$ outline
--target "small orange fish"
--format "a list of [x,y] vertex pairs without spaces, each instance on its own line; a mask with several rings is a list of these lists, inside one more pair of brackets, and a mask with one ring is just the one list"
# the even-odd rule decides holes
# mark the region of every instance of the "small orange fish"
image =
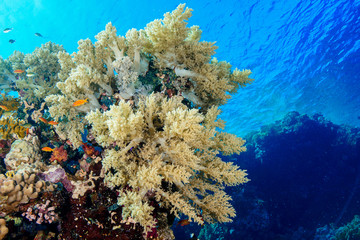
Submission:
[[191,222],[187,219],[183,219],[185,220],[180,220],[177,224],[177,225],[184,226],[191,224],[189,223]]
[[82,105],[88,102],[88,98],[85,99],[79,100],[78,100],[73,103],[73,105],[74,107]]
[[26,128],[26,135],[30,134],[29,133],[29,128]]
[[9,110],[6,106],[2,105],[0,105],[0,108],[6,111],[10,111]]
[[42,122],[47,124],[48,122],[45,118],[41,117],[39,117],[39,120]]
[[58,123],[59,122],[52,121],[48,121],[48,124],[53,125],[57,125]]
[[54,149],[49,147],[44,147],[40,150],[47,152],[51,152],[55,150]]
[[15,71],[14,69],[14,73],[19,74],[26,72],[25,71],[20,69],[16,69]]

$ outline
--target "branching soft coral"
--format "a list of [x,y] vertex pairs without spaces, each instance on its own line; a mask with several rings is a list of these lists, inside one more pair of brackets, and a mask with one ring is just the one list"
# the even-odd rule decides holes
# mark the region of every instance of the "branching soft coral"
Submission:
[[130,104],[121,101],[118,106],[112,106],[110,110],[102,113],[98,110],[87,115],[87,119],[92,126],[92,132],[97,142],[105,148],[103,163],[106,173],[105,180],[109,186],[123,188],[128,186],[125,191],[120,191],[119,204],[124,206],[123,218],[130,216],[148,231],[154,226],[154,221],[151,215],[153,209],[149,204],[148,194],[152,193],[158,201],[163,203],[177,215],[181,212],[188,215],[190,219],[199,223],[203,223],[201,216],[208,222],[214,221],[227,222],[236,214],[229,202],[231,198],[222,190],[225,185],[235,185],[247,182],[246,173],[230,163],[223,162],[217,155],[222,149],[226,154],[238,153],[245,150],[243,139],[228,134],[227,137],[216,131],[216,127],[221,126],[222,121],[214,122],[219,112],[215,107],[205,116],[195,109],[189,109],[181,103],[182,98],[176,97],[169,99],[164,98],[159,94],[152,94],[143,101],[141,99],[135,111]]
[[[58,82],[57,86],[60,90],[61,94],[51,95],[44,99],[49,105],[49,111],[52,117],[56,120],[62,119],[62,122],[57,126],[56,131],[62,139],[69,139],[78,148],[81,144],[81,133],[84,129],[86,122],[83,118],[87,112],[100,108],[100,104],[98,99],[102,93],[113,94],[112,83],[114,80],[109,76],[102,60],[98,55],[101,55],[101,48],[96,49],[89,39],[79,41],[79,51],[71,56],[65,52],[59,52],[58,56],[60,61],[61,69],[59,76],[64,81]],[[73,107],[72,105],[75,101],[88,98],[89,102],[81,106]]]
[[26,67],[24,63],[24,59],[25,55],[21,52],[17,51],[15,51],[7,58],[6,62],[7,60],[10,63],[11,67],[11,72],[12,74],[14,70],[25,70]]
[[18,89],[23,90],[22,99],[30,103],[40,104],[46,96],[60,92],[58,88],[56,88],[56,83],[60,81],[58,77],[58,73],[60,70],[60,65],[58,61],[57,53],[64,50],[62,46],[51,42],[47,42],[40,47],[35,49],[32,53],[26,54],[23,61],[26,68],[26,75],[15,82]]
[[[137,76],[147,68],[141,68],[141,61],[140,57],[141,45],[144,41],[145,37],[143,32],[130,31],[128,35],[129,39],[126,43],[125,38],[116,36],[116,29],[109,23],[104,30],[95,37],[98,41],[94,44],[88,39],[79,41],[78,52],[71,55],[62,51],[58,55],[61,68],[59,75],[62,81],[56,85],[60,90],[61,94],[51,95],[45,99],[49,106],[49,111],[53,117],[57,120],[61,118],[65,119],[56,129],[57,133],[65,138],[69,138],[76,147],[80,146],[80,132],[83,131],[86,121],[83,117],[92,110],[99,109],[101,105],[99,101],[100,95],[105,94],[111,97],[116,91],[123,98],[131,98],[135,93],[135,89],[134,85],[137,80]],[[80,99],[88,99],[89,102],[81,106],[74,108],[70,105]],[[125,53],[127,49],[129,53],[138,64],[134,64]]]
[[185,91],[183,95],[186,97],[190,95],[192,99],[196,99],[195,103],[202,106],[202,108],[207,108],[214,104],[218,105],[226,103],[226,100],[231,97],[226,92],[235,92],[239,85],[244,86],[253,80],[248,77],[252,72],[249,70],[240,71],[237,69],[232,73],[230,64],[225,62],[219,62],[215,59],[211,60],[211,56],[214,54],[217,47],[213,43],[202,41],[200,43],[201,31],[197,25],[190,28],[187,27],[187,21],[191,16],[192,9],[185,8],[185,4],[181,4],[171,13],[166,13],[163,20],[156,20],[148,24],[145,30],[151,43],[145,50],[149,53],[154,56],[159,66],[174,69],[177,75],[183,77],[190,78],[194,86],[195,95]]
[[[60,67],[58,60],[57,53],[64,50],[62,46],[51,42],[47,42],[40,47],[35,49],[32,53],[26,55],[20,52],[16,51],[5,60],[0,59],[0,81],[6,81],[10,84],[14,84],[19,91],[20,89],[22,99],[30,103],[34,103],[40,106],[40,104],[46,95],[58,93],[60,91],[54,85],[59,81],[58,74]],[[16,70],[25,71],[22,73],[15,73]]]

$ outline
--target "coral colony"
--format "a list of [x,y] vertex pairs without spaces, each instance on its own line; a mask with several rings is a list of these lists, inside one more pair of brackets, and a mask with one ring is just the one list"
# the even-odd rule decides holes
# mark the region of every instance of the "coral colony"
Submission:
[[49,42],[36,49],[32,54],[24,54],[16,51],[7,59],[0,59],[0,84],[6,93],[12,90],[18,92],[20,98],[13,98],[3,93],[1,100],[0,139],[2,165],[0,179],[0,239],[174,239],[171,227],[176,217],[187,223],[194,222],[199,224],[231,221],[236,212],[230,203],[231,197],[225,193],[224,186],[234,186],[248,182],[246,172],[230,162],[223,162],[218,154],[229,155],[245,151],[243,139],[219,130],[224,128],[224,122],[218,118],[220,105],[225,104],[230,95],[251,82],[249,70],[232,70],[229,63],[212,58],[216,48],[213,43],[200,41],[201,31],[198,26],[186,27],[192,11],[182,3],[173,12],[164,14],[164,19],[151,22],[142,30],[131,29],[123,36],[117,36],[115,27],[110,23],[96,37],[97,42],[93,43],[88,39],[79,41],[78,51],[70,55],[59,45]]

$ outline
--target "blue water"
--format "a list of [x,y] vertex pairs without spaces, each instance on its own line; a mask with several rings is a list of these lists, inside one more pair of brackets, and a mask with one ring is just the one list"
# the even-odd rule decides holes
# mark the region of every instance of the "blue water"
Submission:
[[[288,112],[293,110],[309,114],[320,112],[334,123],[360,126],[360,77],[359,73],[360,65],[360,0],[320,1],[274,1],[262,0],[258,1],[224,0],[202,1],[188,0],[186,5],[194,9],[193,16],[190,20],[189,25],[199,25],[203,31],[202,40],[215,41],[219,47],[216,56],[219,60],[229,61],[234,67],[252,69],[255,80],[252,85],[238,92],[223,109],[222,118],[227,121],[226,131],[242,135],[281,118]],[[0,32],[0,55],[6,59],[15,49],[28,54],[47,41],[52,41],[63,45],[68,52],[76,51],[77,40],[88,38],[94,40],[94,36],[104,28],[107,22],[111,21],[116,26],[119,35],[124,35],[129,28],[143,29],[148,22],[156,18],[162,18],[163,13],[174,10],[181,1],[110,1],[80,0],[76,1],[66,0],[37,0],[33,1],[15,0],[0,0],[0,28],[12,27],[15,29],[7,34]],[[15,44],[9,44],[8,39],[16,39]],[[43,38],[35,36],[35,32],[42,33]]]

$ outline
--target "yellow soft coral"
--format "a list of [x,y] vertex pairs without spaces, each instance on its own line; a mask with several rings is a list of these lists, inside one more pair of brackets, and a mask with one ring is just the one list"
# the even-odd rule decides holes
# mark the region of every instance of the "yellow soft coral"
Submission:
[[145,231],[149,231],[155,224],[151,214],[153,208],[149,206],[149,200],[147,196],[152,194],[175,214],[184,213],[192,220],[202,224],[201,212],[204,219],[209,222],[216,220],[222,222],[230,221],[236,214],[229,202],[231,198],[227,196],[223,189],[225,185],[235,185],[247,182],[246,173],[231,163],[225,163],[216,155],[221,151],[227,154],[238,153],[245,150],[243,140],[232,135],[219,133],[214,129],[221,124],[221,120],[215,121],[219,112],[214,108],[209,114],[204,116],[196,109],[189,109],[181,103],[182,98],[176,97],[169,99],[164,98],[159,94],[152,94],[144,100],[139,102],[137,109],[133,109],[131,105],[122,101],[116,106],[112,106],[110,110],[103,113],[97,110],[88,114],[86,118],[92,126],[92,132],[98,143],[105,147],[103,163],[106,173],[105,181],[112,187],[131,187],[119,195],[119,204],[124,206],[123,215],[124,219],[130,216],[144,227]]
[[223,61],[219,62],[215,59],[210,60],[217,47],[213,43],[202,41],[200,43],[201,31],[198,26],[187,27],[187,21],[191,16],[192,9],[185,8],[185,4],[181,4],[171,13],[166,13],[163,20],[156,20],[148,24],[145,30],[150,41],[150,45],[146,46],[146,51],[155,57],[155,60],[159,66],[174,69],[176,74],[182,77],[189,78],[195,87],[194,89],[195,93],[184,91],[183,96],[190,97],[191,101],[205,109],[214,104],[218,105],[226,103],[226,100],[231,97],[226,92],[234,93],[239,86],[245,86],[253,80],[248,77],[252,72],[248,70],[240,71],[236,68],[232,73],[230,64]]
[[[233,72],[229,63],[212,58],[217,47],[211,42],[200,41],[201,31],[198,26],[187,27],[187,21],[190,17],[192,10],[181,4],[171,13],[166,13],[163,20],[156,20],[148,24],[144,30],[130,29],[125,36],[117,36],[115,27],[110,23],[95,37],[97,41],[93,43],[88,39],[79,41],[78,52],[71,55],[64,52],[57,53],[61,67],[59,74],[60,81],[57,85],[61,93],[46,98],[51,116],[56,120],[62,119],[55,129],[61,139],[70,139],[76,148],[81,145],[81,131],[86,127],[91,128],[91,132],[95,139],[104,149],[102,163],[106,174],[105,181],[109,187],[121,189],[118,204],[123,206],[123,219],[133,219],[144,227],[145,233],[156,225],[152,215],[153,208],[149,202],[156,200],[175,214],[184,213],[190,220],[200,223],[217,221],[226,222],[236,215],[230,203],[231,198],[224,191],[225,186],[233,186],[247,182],[246,172],[231,163],[223,162],[218,155],[221,153],[226,155],[245,151],[244,141],[236,136],[217,131],[225,125],[218,117],[220,113],[218,106],[225,103],[232,93],[251,82],[249,70],[240,71],[236,68]],[[75,108],[71,106],[74,101],[87,98],[90,102]],[[156,91],[148,96],[152,90]]]

